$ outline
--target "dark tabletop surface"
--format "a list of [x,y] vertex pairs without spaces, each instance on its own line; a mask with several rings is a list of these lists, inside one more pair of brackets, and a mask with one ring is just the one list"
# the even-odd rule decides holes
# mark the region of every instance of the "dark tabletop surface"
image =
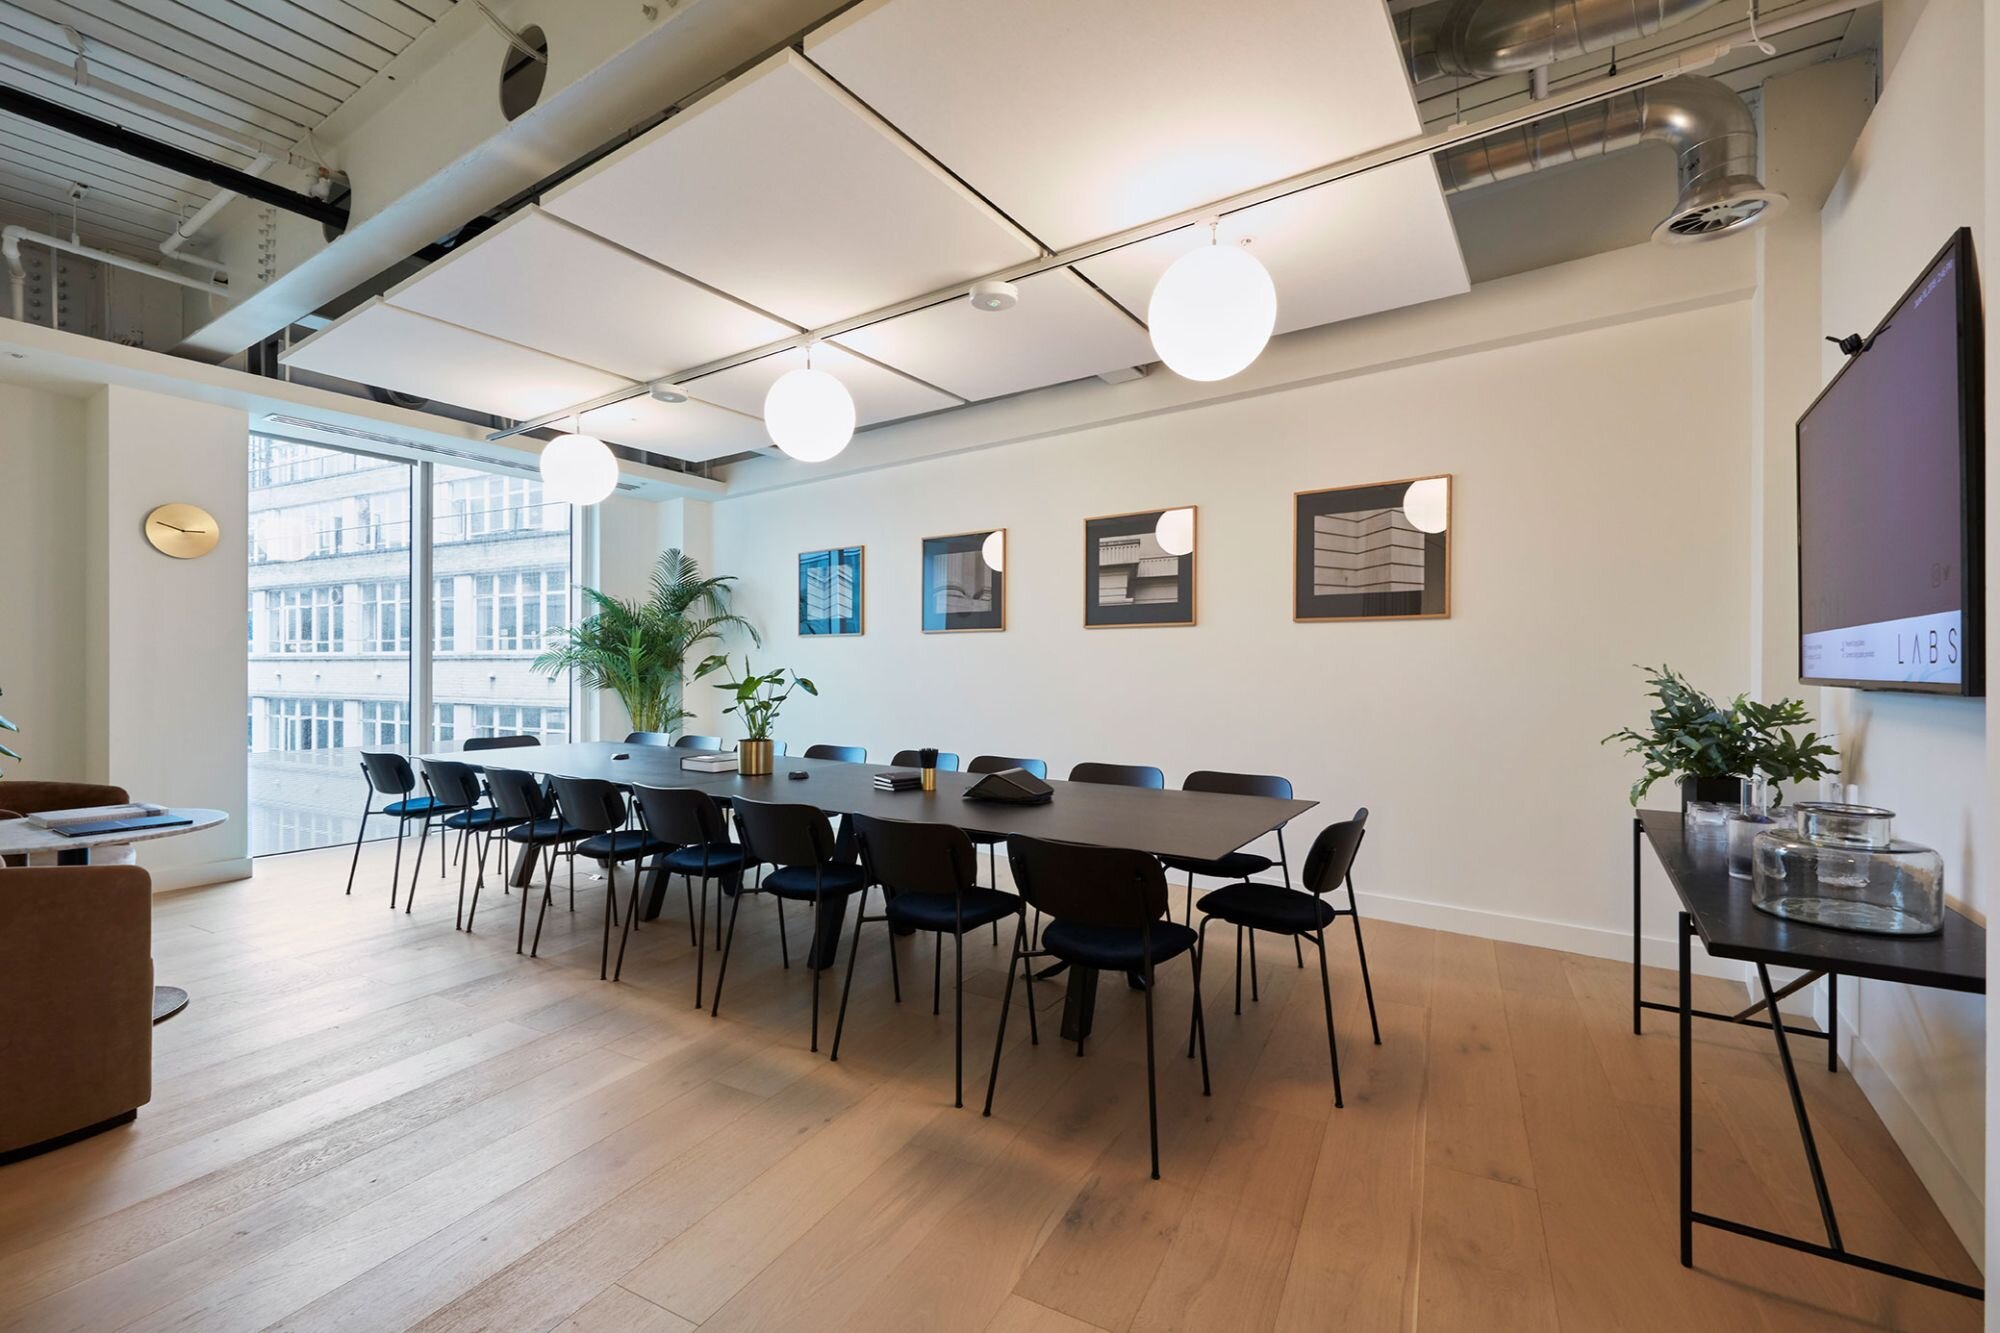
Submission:
[[1646,835],[1711,956],[1977,993],[1985,993],[1986,929],[1954,910],[1948,909],[1941,933],[1922,937],[1861,934],[1782,919],[1753,907],[1750,881],[1729,876],[1725,841],[1721,837],[1688,844],[1680,812],[1649,810],[1637,813]]
[[[699,752],[603,741],[426,756],[490,767],[660,787],[694,787],[718,797],[810,804],[832,814],[858,814],[955,825],[972,831],[1001,834],[1018,832],[1053,839],[1130,848],[1156,854],[1213,860],[1314,809],[1317,802],[1195,792],[1150,790],[1055,781],[1053,801],[1042,806],[1016,806],[963,800],[962,794],[979,775],[940,771],[935,793],[877,791],[874,775],[892,769],[890,764],[777,757],[772,775],[757,777],[683,770],[681,761]],[[806,781],[787,778],[793,770],[810,774]]]

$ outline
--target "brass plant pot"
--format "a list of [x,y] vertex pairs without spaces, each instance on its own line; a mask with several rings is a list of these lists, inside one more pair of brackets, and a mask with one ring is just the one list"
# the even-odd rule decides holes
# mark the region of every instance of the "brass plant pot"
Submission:
[[743,740],[738,747],[739,758],[738,773],[745,776],[766,776],[773,772],[774,744],[770,739]]

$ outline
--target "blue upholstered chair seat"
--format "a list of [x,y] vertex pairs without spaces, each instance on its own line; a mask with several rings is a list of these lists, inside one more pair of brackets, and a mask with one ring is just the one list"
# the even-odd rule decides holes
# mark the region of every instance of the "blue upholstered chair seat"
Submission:
[[[1077,965],[1116,971],[1140,971],[1146,963],[1141,931],[1135,928],[1094,926],[1051,920],[1044,925],[1041,937],[1042,947],[1059,959]],[[1163,919],[1150,924],[1152,959],[1155,965],[1185,953],[1195,944],[1195,932],[1182,924]]]
[[1331,923],[1336,915],[1335,909],[1324,899],[1301,891],[1271,884],[1239,883],[1205,894],[1196,903],[1202,913],[1230,923],[1274,933],[1301,934],[1314,932]]

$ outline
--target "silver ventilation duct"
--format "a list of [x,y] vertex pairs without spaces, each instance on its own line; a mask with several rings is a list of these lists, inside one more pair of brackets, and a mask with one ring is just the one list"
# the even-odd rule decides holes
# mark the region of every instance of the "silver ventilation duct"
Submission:
[[1717,0],[1438,0],[1399,15],[1397,25],[1411,79],[1416,83],[1443,76],[1483,77],[1531,70],[1658,32],[1710,8]]
[[1714,78],[1686,75],[1580,108],[1556,114],[1438,153],[1434,158],[1446,193],[1478,188],[1560,164],[1606,155],[1654,139],[1671,145],[1678,156],[1680,193],[1673,211],[1653,232],[1654,241],[1681,243],[1728,235],[1746,229],[1783,208],[1785,196],[1765,189],[1758,175],[1758,142],[1755,121],[1741,97]]

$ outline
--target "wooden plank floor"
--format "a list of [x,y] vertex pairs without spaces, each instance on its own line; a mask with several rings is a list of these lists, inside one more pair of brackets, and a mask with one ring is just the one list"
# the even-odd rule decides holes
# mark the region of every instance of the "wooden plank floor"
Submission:
[[[538,961],[514,955],[515,898],[485,894],[475,934],[452,931],[453,884],[426,877],[413,916],[386,910],[387,849],[370,847],[348,898],[345,850],[266,859],[254,881],[160,897],[155,912],[157,976],[193,993],[188,1011],[156,1030],[155,1098],[131,1126],[0,1171],[0,1326],[37,1330],[693,1329],[1250,1330],[1974,1329],[1977,1305],[1708,1231],[1697,1236],[1697,1270],[1676,1264],[1675,1047],[1666,1014],[1630,1035],[1623,968],[1598,960],[1373,922],[1367,929],[1385,1044],[1372,1047],[1350,942],[1332,953],[1348,1106],[1331,1107],[1318,980],[1270,940],[1261,951],[1262,1000],[1232,1016],[1228,949],[1215,950],[1206,982],[1214,1097],[1183,1054],[1190,992],[1184,964],[1166,970],[1158,993],[1163,1178],[1148,1180],[1141,997],[1107,981],[1086,1059],[1054,1040],[1061,986],[1036,987],[1043,1042],[1033,1047],[1016,1003],[993,1119],[980,1118],[1006,950],[968,941],[966,1110],[951,1107],[952,1011],[929,1012],[930,944],[898,942],[904,1003],[892,1004],[885,936],[869,928],[840,1062],[807,1053],[811,973],[782,969],[774,903],[748,901],[719,1021],[692,1007],[693,952],[678,890],[658,923],[635,936],[622,985],[597,981],[602,888],[580,877],[578,912],[553,911]],[[1817,1218],[1784,1091],[1763,1035],[1698,1024],[1699,1202],[1746,1220],[1811,1234]],[[1978,1275],[1851,1080],[1808,1061],[1803,1076],[1845,1233],[1866,1252],[1976,1280]],[[795,960],[808,928],[797,907],[788,923]],[[839,973],[824,994],[829,1039]]]

